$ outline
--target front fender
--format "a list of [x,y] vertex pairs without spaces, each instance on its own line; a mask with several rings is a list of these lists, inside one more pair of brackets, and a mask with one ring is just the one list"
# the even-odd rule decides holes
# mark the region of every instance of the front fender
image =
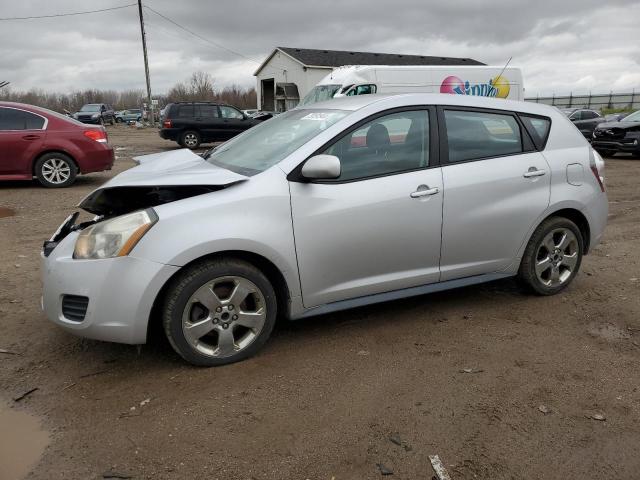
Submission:
[[222,190],[189,198],[155,207],[159,220],[148,232],[130,254],[135,257],[180,267],[205,256],[226,251],[244,251],[264,257],[278,268],[287,282],[292,297],[300,295],[300,290],[293,233],[288,184],[281,169],[271,169],[244,182],[233,185]]

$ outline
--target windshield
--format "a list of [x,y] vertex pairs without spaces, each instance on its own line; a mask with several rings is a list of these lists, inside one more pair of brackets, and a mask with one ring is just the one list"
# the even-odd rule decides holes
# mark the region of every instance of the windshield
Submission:
[[637,111],[623,118],[621,121],[626,122],[636,122],[640,121],[640,110]]
[[336,93],[341,89],[341,85],[317,85],[308,93],[300,103],[300,105],[306,105],[324,101],[332,99]]
[[100,105],[96,104],[89,104],[83,106],[80,111],[87,112],[99,112],[100,110]]
[[205,154],[204,158],[212,164],[246,175],[253,175],[261,172],[281,161],[288,155],[351,112],[340,110],[306,109],[300,110],[294,109],[264,122],[256,126]]

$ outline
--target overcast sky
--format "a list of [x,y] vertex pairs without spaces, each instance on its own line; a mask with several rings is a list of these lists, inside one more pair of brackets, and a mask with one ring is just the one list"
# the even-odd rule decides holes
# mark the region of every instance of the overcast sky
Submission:
[[[502,65],[512,56],[512,65],[522,67],[527,96],[555,94],[640,90],[640,0],[509,0],[493,1],[461,0],[432,1],[426,0],[270,0],[146,0],[145,4],[204,37],[243,55],[236,55],[190,35],[148,10],[144,12],[147,31],[152,91],[162,93],[197,69],[210,72],[220,87],[233,83],[252,87],[256,82],[252,75],[258,65],[276,46],[464,57],[470,57],[486,63]],[[0,21],[0,80],[10,81],[14,89],[23,90],[33,87],[61,91],[88,88],[128,89],[145,87],[137,7],[123,9],[87,15],[35,20]],[[80,2],[69,0],[0,0],[0,17],[43,15],[106,8],[128,4],[136,0],[92,0]]]

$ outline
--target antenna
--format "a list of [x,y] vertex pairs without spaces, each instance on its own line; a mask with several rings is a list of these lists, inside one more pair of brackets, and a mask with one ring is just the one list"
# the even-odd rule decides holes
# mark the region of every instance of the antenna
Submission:
[[502,75],[511,61],[512,59],[512,57],[509,57],[509,58],[502,70],[498,76],[502,76]]

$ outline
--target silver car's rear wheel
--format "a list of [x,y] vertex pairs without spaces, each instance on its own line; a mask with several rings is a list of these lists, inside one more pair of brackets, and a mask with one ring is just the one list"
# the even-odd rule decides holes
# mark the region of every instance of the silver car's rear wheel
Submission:
[[553,217],[544,221],[536,230],[532,236],[524,252],[519,272],[520,279],[538,294],[547,295],[558,293],[569,285],[577,273],[581,264],[584,242],[581,230],[569,219],[561,217]]
[[277,303],[274,290],[270,282],[262,272],[244,260],[233,258],[220,258],[204,261],[187,268],[176,277],[168,287],[164,302],[163,317],[164,330],[172,346],[185,360],[196,365],[211,366],[231,363],[251,356],[266,342],[274,326],[277,312]]
[[535,269],[537,278],[542,284],[552,287],[559,285],[568,281],[577,266],[579,252],[578,241],[575,234],[567,228],[559,228],[553,230],[546,235],[539,246],[537,251]]
[[204,284],[189,298],[183,311],[182,326],[185,337],[191,347],[204,355],[220,358],[226,358],[232,356],[246,348],[257,338],[264,326],[267,315],[264,295],[258,287],[248,279],[236,275],[217,278]]

